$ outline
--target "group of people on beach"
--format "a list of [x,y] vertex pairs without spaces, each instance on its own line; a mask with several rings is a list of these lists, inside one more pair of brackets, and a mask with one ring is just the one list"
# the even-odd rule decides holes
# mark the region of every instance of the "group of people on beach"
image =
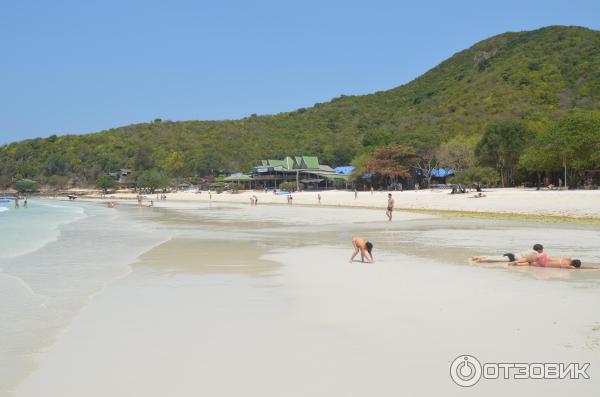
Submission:
[[[562,256],[560,257],[551,257],[544,251],[544,247],[540,244],[535,244],[532,251],[518,256],[512,253],[506,253],[501,257],[497,258],[480,256],[472,256],[468,258],[469,264],[500,263],[505,263],[511,266],[532,266],[552,268],[577,269],[596,269],[596,267],[586,266],[582,265],[581,260]],[[349,260],[351,264],[360,252],[362,262],[374,263],[373,251],[373,244],[369,241],[362,237],[353,237],[352,244],[354,251]]]
[[[19,200],[21,199],[19,195],[17,194],[15,194],[14,201],[14,208],[16,209],[20,208]],[[25,195],[23,198],[23,206],[24,208],[28,208],[28,195]]]
[[589,267],[583,266],[581,260],[567,257],[551,257],[545,252],[542,244],[534,244],[532,251],[518,256],[512,253],[506,253],[501,257],[497,258],[481,256],[473,256],[468,258],[469,263],[473,264],[496,263],[505,263],[511,266],[530,266],[554,268],[577,269],[594,269],[594,267]]

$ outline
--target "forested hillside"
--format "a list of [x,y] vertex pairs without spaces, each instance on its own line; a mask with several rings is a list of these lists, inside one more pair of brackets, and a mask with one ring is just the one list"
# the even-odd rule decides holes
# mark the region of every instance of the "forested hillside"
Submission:
[[410,83],[385,91],[363,96],[344,96],[306,108],[270,116],[254,116],[234,121],[192,121],[174,122],[157,120],[151,123],[132,125],[92,134],[59,136],[13,143],[0,147],[0,185],[8,185],[21,178],[31,178],[47,184],[66,176],[81,184],[92,183],[100,176],[120,168],[139,170],[155,169],[174,177],[211,175],[247,169],[259,159],[303,154],[318,156],[322,163],[334,166],[350,163],[378,147],[402,143],[416,149],[435,148],[448,141],[463,142],[474,150],[486,127],[498,122],[521,122],[537,136],[551,128],[554,120],[564,117],[574,110],[588,111],[600,109],[600,32],[578,27],[553,26],[529,32],[505,33],[480,42],[458,53]]

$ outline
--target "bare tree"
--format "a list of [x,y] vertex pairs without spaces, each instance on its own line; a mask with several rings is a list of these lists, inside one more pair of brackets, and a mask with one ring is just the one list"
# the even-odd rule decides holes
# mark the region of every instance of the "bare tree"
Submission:
[[439,167],[439,163],[437,149],[423,149],[418,151],[416,156],[413,162],[412,167],[417,170],[420,171],[421,175],[427,179],[427,187],[431,186],[431,179],[433,175],[433,171]]

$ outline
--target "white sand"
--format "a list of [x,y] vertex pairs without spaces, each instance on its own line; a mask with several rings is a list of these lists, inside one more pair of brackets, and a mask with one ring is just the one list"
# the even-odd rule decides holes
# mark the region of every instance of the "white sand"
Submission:
[[[431,190],[392,192],[396,207],[400,209],[416,209],[483,212],[565,216],[574,217],[589,217],[600,218],[600,190],[592,191],[577,190],[567,191],[537,191],[533,189],[505,188],[507,189],[490,189],[483,198],[471,198],[475,193],[451,195],[447,190]],[[386,209],[388,192],[358,192],[358,197],[354,199],[354,192],[344,191],[327,191],[318,193],[314,192],[293,193],[293,202],[297,205],[318,205],[317,194],[322,194],[321,206],[369,207]],[[207,192],[198,193],[186,192],[169,193],[167,201],[218,202],[243,203],[249,204],[251,195],[257,195],[260,204],[266,203],[287,204],[286,196],[260,191],[244,191],[237,194],[225,193],[217,194],[213,192],[211,200]],[[121,192],[106,197],[120,199],[134,199],[136,194]],[[156,195],[145,195],[145,203],[152,199],[160,207],[164,202],[156,201]]]
[[[507,243],[519,250],[530,243],[521,241],[542,237],[562,248],[572,246],[594,258],[598,255],[590,252],[597,231],[590,227],[575,230],[532,227],[516,229],[513,236],[502,224],[496,229],[459,228],[454,224],[394,230],[374,210],[237,206],[226,210],[171,200],[160,204],[188,210],[187,218],[193,225],[194,217],[213,216],[228,222],[240,218],[251,224],[262,218],[286,223],[248,232],[234,227],[229,235],[222,228],[211,234],[203,223],[183,231],[186,238],[200,238],[197,252],[173,248],[176,258],[171,261],[167,246],[159,248],[150,265],[135,265],[133,272],[94,297],[48,351],[41,355],[38,369],[16,388],[15,397],[178,396],[325,396],[472,395],[501,396],[507,395],[594,396],[600,386],[600,319],[597,308],[600,302],[597,280],[579,283],[568,280],[586,274],[557,269],[516,269],[473,267],[445,263],[445,253],[464,247],[484,252]],[[483,362],[591,362],[590,381],[482,381],[472,389],[462,389],[450,382],[449,363],[458,355],[473,354]],[[376,251],[376,264],[349,263],[348,228],[378,235],[382,243],[404,245],[406,253]],[[288,245],[265,255],[259,265],[267,273],[233,269],[244,262],[238,251],[243,250],[252,266],[254,252],[236,242],[200,245],[206,233],[214,238],[248,238],[258,244],[258,252],[268,251],[270,240]],[[416,256],[420,251],[409,251],[410,245],[419,245],[436,256]],[[432,198],[436,193],[406,192],[397,194]],[[418,215],[413,222],[431,224],[431,217]],[[406,226],[412,216],[403,212],[401,225]],[[351,194],[331,192],[329,198]],[[285,232],[299,240],[280,237]],[[202,254],[212,248],[220,253]]]
[[[166,277],[139,269],[131,276],[118,282],[91,302],[40,361],[40,369],[18,388],[16,397],[195,396],[319,396],[478,395],[595,395],[599,385],[598,334],[590,334],[591,301],[598,303],[597,290],[571,288],[567,285],[517,277],[510,273],[431,263],[416,263],[410,257],[381,255],[375,265],[345,262],[348,251],[330,247],[309,247],[268,256],[286,265],[275,275],[261,278],[179,275]],[[459,354],[474,354],[483,362],[579,361],[591,362],[590,381],[482,381],[469,391],[455,386],[449,378],[449,362]]]

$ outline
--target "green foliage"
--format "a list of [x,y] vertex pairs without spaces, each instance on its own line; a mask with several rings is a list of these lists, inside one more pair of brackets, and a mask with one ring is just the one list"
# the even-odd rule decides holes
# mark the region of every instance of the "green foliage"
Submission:
[[[416,148],[433,148],[455,139],[477,140],[488,125],[511,120],[520,120],[531,129],[540,131],[573,109],[591,110],[600,108],[600,32],[578,27],[553,26],[533,31],[502,34],[480,42],[448,59],[409,83],[389,90],[362,96],[342,96],[329,102],[271,116],[252,116],[240,120],[175,122],[163,120],[113,129],[96,134],[56,136],[44,139],[32,139],[0,146],[0,184],[27,177],[42,181],[53,175],[68,177],[78,184],[93,184],[98,177],[122,168],[129,168],[139,172],[156,169],[171,177],[215,176],[224,173],[247,170],[259,159],[303,154],[318,156],[322,163],[333,166],[346,165],[382,146],[402,144]],[[480,160],[488,164],[488,156],[480,156]],[[473,166],[470,159],[461,168]],[[510,180],[512,176],[503,174],[503,179]]]
[[436,153],[440,166],[453,168],[455,170],[463,170],[475,166],[477,162],[475,155],[475,149],[479,141],[476,137],[458,136],[443,144],[438,148]]
[[457,171],[455,175],[450,178],[450,182],[454,184],[471,185],[479,184],[490,185],[497,185],[500,181],[500,177],[497,171],[493,168],[489,167],[474,166],[461,170]]
[[497,169],[500,174],[502,186],[514,182],[514,170],[519,160],[521,154],[527,145],[533,139],[533,134],[523,123],[517,122],[503,122],[492,124],[486,128],[483,136],[475,149],[475,153],[477,157],[482,165],[491,166]]
[[59,175],[52,175],[48,177],[47,177],[45,181],[46,185],[56,190],[63,189],[65,189],[68,185],[68,177]]
[[347,183],[344,179],[338,178],[336,178],[333,182],[334,185],[336,189],[340,190],[348,188],[347,187]]
[[[297,190],[296,187],[296,182],[283,182],[279,185],[279,189],[283,191],[293,192]],[[298,185],[300,191],[304,190],[305,187],[303,183],[299,183]]]
[[565,165],[570,171],[572,176],[576,178],[573,182],[583,179],[583,172],[587,170],[595,170],[600,168],[600,111],[590,112],[574,111],[562,118],[538,135],[531,146],[524,152],[519,164],[521,168],[531,171],[538,171],[555,172],[564,170]]
[[113,177],[109,176],[102,176],[96,179],[96,186],[104,191],[105,193],[110,189],[114,188],[116,185],[116,181]]
[[33,192],[37,190],[39,186],[37,182],[33,180],[27,179],[19,179],[15,184],[15,189],[19,192],[21,193],[26,192]]
[[159,171],[155,170],[148,170],[142,172],[137,179],[137,187],[149,190],[152,194],[157,189],[165,188],[169,186],[169,178],[163,173]]

